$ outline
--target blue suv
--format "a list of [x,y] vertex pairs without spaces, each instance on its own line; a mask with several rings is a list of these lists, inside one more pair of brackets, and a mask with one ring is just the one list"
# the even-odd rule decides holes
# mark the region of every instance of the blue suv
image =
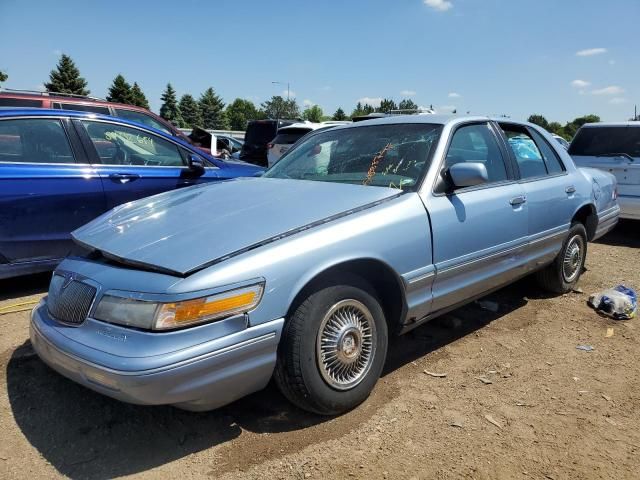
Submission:
[[[70,236],[71,231],[120,204],[166,191],[203,183],[259,174],[264,169],[242,162],[225,161],[205,155],[184,141],[155,129],[117,118],[89,113],[58,110],[12,110],[0,110],[0,278],[51,270],[64,257],[74,252],[75,247]],[[213,206],[201,205],[205,210]]]

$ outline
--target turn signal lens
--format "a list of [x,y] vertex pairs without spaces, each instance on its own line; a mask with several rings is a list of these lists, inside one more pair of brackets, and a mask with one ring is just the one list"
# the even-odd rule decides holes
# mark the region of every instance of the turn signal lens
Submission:
[[154,329],[161,330],[176,328],[217,319],[247,312],[255,308],[260,302],[263,291],[263,285],[254,285],[252,286],[234,290],[206,297],[180,302],[161,304],[156,319]]

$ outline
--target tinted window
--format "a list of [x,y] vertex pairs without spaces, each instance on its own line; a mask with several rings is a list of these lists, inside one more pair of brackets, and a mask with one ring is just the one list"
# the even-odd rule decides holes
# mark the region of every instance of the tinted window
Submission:
[[250,144],[265,144],[271,141],[274,137],[276,133],[276,127],[275,122],[266,121],[264,122],[249,122],[245,136],[245,143]]
[[66,134],[59,120],[53,119],[19,119],[15,120],[0,120],[0,161],[6,162],[37,163],[74,163],[74,158]]
[[484,164],[488,173],[489,182],[497,182],[506,180],[508,178],[506,168],[496,140],[494,135],[487,124],[474,125],[464,126],[456,130],[452,138],[445,160],[445,169],[457,163],[466,162],[478,162]]
[[640,127],[630,127],[620,126],[618,127],[593,127],[581,128],[572,142],[569,149],[570,155],[587,156],[607,155],[624,153],[633,157],[640,157]]
[[280,130],[276,136],[271,143],[280,145],[285,144],[292,144],[311,131],[311,129],[297,128],[294,129],[288,128],[285,130]]
[[125,119],[145,125],[162,131],[166,133],[173,134],[167,127],[157,120],[150,115],[141,112],[124,109],[116,108],[115,111],[117,116]]
[[301,139],[287,154],[266,173],[264,177],[277,178],[288,178],[409,189],[415,188],[428,165],[432,148],[437,142],[441,129],[441,125],[425,124],[391,124],[338,130],[330,129],[324,132]]
[[110,115],[110,110],[106,107],[95,105],[87,105],[71,103],[54,103],[51,105],[55,108],[67,110],[88,112],[102,114],[106,115]]
[[562,173],[565,169],[557,153],[542,136],[532,129],[530,131],[533,138],[542,154],[549,174],[555,174]]
[[519,168],[521,178],[532,178],[547,175],[547,169],[541,152],[526,128],[517,125],[501,124],[501,127],[507,139],[508,144],[514,155]]
[[107,123],[82,120],[82,124],[85,128],[95,147],[102,164],[117,165],[176,166],[184,166],[185,162],[176,145],[164,139],[149,133],[130,127]]
[[38,108],[42,107],[42,101],[40,100],[25,99],[15,98],[0,98],[0,107],[17,107]]

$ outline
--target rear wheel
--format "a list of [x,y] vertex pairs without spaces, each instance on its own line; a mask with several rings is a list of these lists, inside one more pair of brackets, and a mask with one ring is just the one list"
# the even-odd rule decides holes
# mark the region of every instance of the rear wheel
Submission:
[[541,286],[547,290],[556,293],[565,293],[572,290],[577,283],[583,270],[587,251],[587,237],[586,230],[583,224],[575,222],[572,226],[560,252],[552,264],[537,273],[537,279]]
[[275,375],[276,382],[283,394],[294,404],[308,411],[326,415],[335,415],[352,409],[367,398],[381,374],[387,350],[387,327],[383,311],[371,288],[363,282],[356,287],[352,285],[340,285],[323,288],[313,293],[306,298],[287,321],[279,349]]

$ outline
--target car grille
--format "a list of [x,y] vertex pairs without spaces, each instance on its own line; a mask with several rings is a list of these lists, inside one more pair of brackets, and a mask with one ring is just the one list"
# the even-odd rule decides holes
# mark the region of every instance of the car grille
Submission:
[[82,323],[86,318],[96,293],[96,289],[92,286],[77,280],[71,280],[65,287],[66,278],[60,275],[54,274],[49,289],[47,303],[49,313],[55,318],[61,322],[78,325]]

